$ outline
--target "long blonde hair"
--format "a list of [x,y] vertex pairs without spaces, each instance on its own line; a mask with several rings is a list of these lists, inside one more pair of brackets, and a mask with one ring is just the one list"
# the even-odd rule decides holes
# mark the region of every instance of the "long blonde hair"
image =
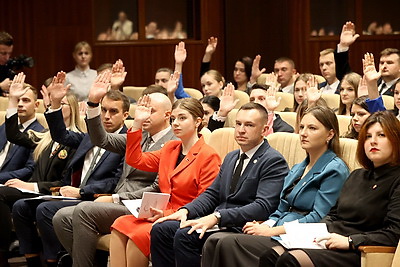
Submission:
[[[46,148],[50,145],[52,141],[50,131],[42,132],[38,132],[31,130],[27,131],[29,137],[33,142],[37,144],[33,152],[33,157],[36,162],[39,157]],[[78,103],[76,96],[69,92],[66,96],[68,103],[70,106],[71,113],[70,118],[70,125],[68,126],[70,130],[76,132],[80,132],[80,119]]]

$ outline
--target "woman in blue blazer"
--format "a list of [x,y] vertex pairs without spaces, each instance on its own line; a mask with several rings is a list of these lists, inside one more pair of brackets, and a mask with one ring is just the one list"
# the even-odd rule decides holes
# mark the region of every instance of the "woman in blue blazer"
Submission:
[[277,210],[271,215],[267,221],[261,224],[257,222],[249,222],[242,228],[245,234],[214,234],[206,243],[203,249],[202,266],[257,266],[260,257],[266,249],[273,247],[279,247],[280,243],[276,241],[278,235],[285,233],[283,223],[298,220],[299,223],[312,223],[319,222],[335,204],[343,185],[349,174],[349,169],[340,157],[338,122],[336,116],[333,111],[326,107],[316,106],[306,111],[301,120],[299,128],[299,135],[302,147],[307,153],[307,158],[302,162],[294,166],[285,179],[284,186],[280,196],[280,202]]

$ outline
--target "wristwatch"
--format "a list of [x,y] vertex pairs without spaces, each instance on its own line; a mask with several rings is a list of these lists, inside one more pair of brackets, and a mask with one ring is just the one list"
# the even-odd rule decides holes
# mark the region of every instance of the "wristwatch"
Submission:
[[217,224],[219,224],[221,219],[221,215],[220,212],[217,211],[212,214],[217,218]]

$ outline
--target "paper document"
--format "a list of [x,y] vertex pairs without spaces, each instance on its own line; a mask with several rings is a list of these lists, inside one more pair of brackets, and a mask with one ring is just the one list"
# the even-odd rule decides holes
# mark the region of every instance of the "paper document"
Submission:
[[[19,190],[20,191],[24,193],[30,193],[38,195],[39,195],[41,194],[34,191],[29,190],[20,188],[15,188],[14,186],[14,188]],[[4,184],[0,184],[0,187],[5,186]]]
[[43,200],[78,200],[78,198],[72,197],[57,196],[49,195],[41,195],[33,198],[29,198],[26,200],[34,200],[38,199]]
[[130,200],[122,200],[122,202],[128,209],[136,218],[148,218],[153,216],[150,210],[150,207],[161,210],[164,210],[167,206],[170,196],[169,194],[161,193],[145,192],[142,199]]
[[317,242],[318,238],[329,236],[329,232],[325,223],[298,223],[298,221],[292,221],[294,222],[285,223],[284,226],[286,234],[280,236],[282,240],[278,240],[283,246],[289,249],[294,248],[324,249],[326,249],[325,245],[325,241]]

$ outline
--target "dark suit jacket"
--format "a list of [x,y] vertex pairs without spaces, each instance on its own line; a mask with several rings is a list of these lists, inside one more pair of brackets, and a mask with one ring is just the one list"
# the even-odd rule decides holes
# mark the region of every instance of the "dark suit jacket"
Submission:
[[[148,172],[140,170],[130,166],[125,162],[123,166],[123,171],[120,179],[115,189],[115,193],[119,195],[120,199],[134,199],[141,198],[144,192],[159,192],[158,179],[156,179],[158,172]],[[115,153],[125,155],[126,145],[126,134],[121,134],[107,133],[102,124],[99,116],[86,120],[89,135],[93,144]],[[177,140],[171,129],[148,150],[143,152],[160,150],[168,140]],[[144,133],[142,139],[141,146],[143,143],[147,137],[147,133]]]
[[239,156],[239,149],[227,154],[221,167],[218,176],[211,186],[203,193],[190,203],[183,207],[189,210],[188,218],[191,219],[204,216],[210,214],[215,210],[219,211],[221,215],[220,226],[235,227],[241,227],[247,222],[255,220],[266,220],[270,214],[276,210],[279,202],[279,195],[283,186],[284,179],[288,173],[288,166],[283,156],[269,145],[266,139],[250,160],[238,182],[236,191],[230,195],[230,186],[235,166]]
[[[62,118],[62,114],[61,110],[58,111],[47,113],[45,115],[53,140],[61,144],[77,149],[74,156],[69,163],[63,176],[63,185],[71,185],[72,179],[72,175],[75,171],[79,171],[83,166],[85,157],[87,152],[94,147],[90,140],[89,135],[66,130],[64,122]],[[89,199],[93,198],[93,194],[100,193],[112,193],[121,175],[124,157],[118,154],[107,151],[106,150],[97,163],[89,177],[86,184],[81,186],[81,190],[80,190],[82,199]],[[126,133],[127,129],[125,124],[120,133]]]
[[[34,162],[31,153],[32,152],[30,147],[21,146],[17,143],[12,146],[8,152],[7,156],[1,167],[0,172],[0,183],[4,183],[8,180],[13,178],[17,178],[21,180],[26,181],[30,178],[33,172],[35,163]],[[6,124],[2,124],[0,127],[0,150],[3,150],[7,142],[6,135]],[[40,132],[44,129],[42,125],[35,119],[24,131],[25,134],[29,129]],[[16,114],[7,120],[11,120],[14,125],[13,129],[19,132],[17,125],[18,125],[18,118],[17,114]],[[15,136],[19,133],[14,133],[13,136]]]
[[[398,83],[395,83],[387,90],[386,91],[383,95],[395,96],[394,95],[394,90],[397,84]],[[378,86],[383,82],[382,78],[380,78],[377,83],[378,85]]]

